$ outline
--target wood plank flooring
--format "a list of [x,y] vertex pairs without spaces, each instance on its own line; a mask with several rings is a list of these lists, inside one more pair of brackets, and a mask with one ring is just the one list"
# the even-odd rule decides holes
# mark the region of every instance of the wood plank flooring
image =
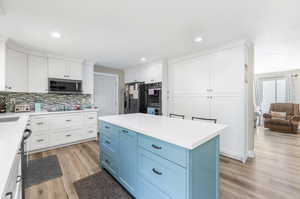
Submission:
[[[246,164],[224,157],[220,157],[220,189],[221,199],[300,199],[300,134],[294,135],[283,134],[267,131],[262,128],[258,128],[256,135],[256,158],[249,160]],[[26,189],[26,193],[27,199],[79,199],[73,186],[73,182],[86,177],[100,171],[98,164],[98,159],[99,149],[96,141],[93,141],[80,144],[31,155],[30,159],[45,157],[52,155],[57,155],[63,173],[62,177],[39,184]]]

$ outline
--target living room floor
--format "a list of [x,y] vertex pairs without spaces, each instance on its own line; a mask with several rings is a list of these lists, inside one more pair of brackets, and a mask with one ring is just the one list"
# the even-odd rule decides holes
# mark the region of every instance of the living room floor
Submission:
[[[255,149],[257,158],[248,160],[246,164],[222,156],[220,159],[220,189],[221,199],[298,199],[300,194],[300,135],[283,134],[270,131],[258,126],[256,134],[256,142]],[[29,157],[33,159],[50,156],[51,155],[57,155],[62,170],[63,176],[31,187],[26,190],[26,197],[32,199],[78,199],[73,183],[78,180],[86,177],[100,171],[98,167],[98,157],[99,149],[96,141],[93,141],[44,152],[34,154]]]
[[300,195],[300,134],[291,134],[279,133],[271,131],[262,127],[256,128],[255,145],[256,159],[249,159],[245,165],[237,161],[223,157],[221,157],[220,171],[221,181],[221,199],[249,199],[255,198],[278,199],[297,199]]

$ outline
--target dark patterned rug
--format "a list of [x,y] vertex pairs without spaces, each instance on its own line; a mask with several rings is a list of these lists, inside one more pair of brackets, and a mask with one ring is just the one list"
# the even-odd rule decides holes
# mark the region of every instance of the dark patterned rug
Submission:
[[102,171],[75,182],[74,185],[77,193],[79,197],[79,199],[133,199],[133,198],[117,181],[104,170]]
[[50,156],[43,158],[28,161],[28,166],[25,173],[25,187],[27,188],[33,185],[39,184],[46,181],[62,176],[62,172],[56,155],[52,155],[54,156]]

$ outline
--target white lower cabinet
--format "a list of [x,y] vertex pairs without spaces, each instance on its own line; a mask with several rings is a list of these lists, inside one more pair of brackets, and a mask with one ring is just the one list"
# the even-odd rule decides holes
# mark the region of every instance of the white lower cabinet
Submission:
[[30,121],[30,127],[32,131],[32,135],[28,141],[28,147],[27,151],[40,151],[52,147],[59,147],[57,146],[83,141],[88,139],[92,139],[97,137],[97,112],[82,112],[80,113],[52,114],[48,115],[38,116],[31,116]]

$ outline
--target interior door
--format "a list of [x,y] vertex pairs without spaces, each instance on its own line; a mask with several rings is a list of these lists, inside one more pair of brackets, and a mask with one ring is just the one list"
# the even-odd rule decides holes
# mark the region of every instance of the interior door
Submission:
[[118,114],[118,87],[117,82],[118,84],[117,77],[113,76],[101,74],[95,74],[94,79],[94,101],[95,105],[99,108],[99,115],[103,116],[106,115],[111,115]]

